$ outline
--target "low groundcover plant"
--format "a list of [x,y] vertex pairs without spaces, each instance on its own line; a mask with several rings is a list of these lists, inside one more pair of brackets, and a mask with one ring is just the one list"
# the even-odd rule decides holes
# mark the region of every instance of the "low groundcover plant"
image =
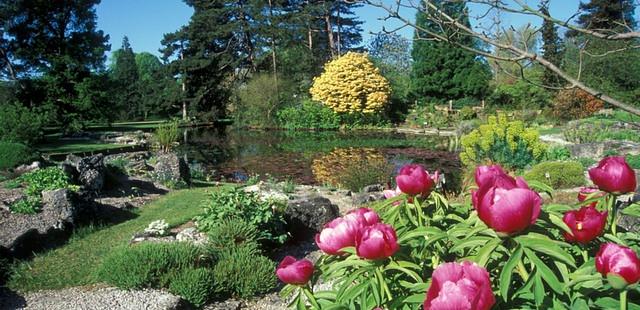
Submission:
[[640,205],[633,204],[619,211],[617,197],[635,190],[637,185],[634,172],[622,157],[607,157],[588,172],[596,188],[582,188],[574,205],[544,204],[544,197],[551,196],[553,189],[542,183],[511,176],[498,165],[477,167],[470,202],[462,204],[449,203],[435,188],[439,176],[431,175],[418,165],[403,167],[396,179],[398,189],[386,192],[386,201],[370,208],[361,208],[328,223],[316,237],[316,243],[324,254],[315,264],[288,256],[277,269],[277,276],[287,284],[280,293],[297,309],[610,309],[633,309],[640,298],[640,261],[637,254],[640,247],[639,234],[625,231],[618,226],[619,215],[640,217]]

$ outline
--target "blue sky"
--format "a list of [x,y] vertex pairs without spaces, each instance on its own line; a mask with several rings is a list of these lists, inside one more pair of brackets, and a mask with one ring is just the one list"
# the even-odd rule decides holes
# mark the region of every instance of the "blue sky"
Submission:
[[[110,36],[110,41],[113,51],[121,46],[123,36],[127,35],[135,52],[147,51],[159,55],[158,50],[161,46],[160,42],[164,34],[175,31],[188,23],[193,10],[180,0],[103,0],[96,9],[98,17],[98,27]],[[371,37],[371,33],[376,33],[382,30],[384,24],[388,30],[398,25],[388,21],[384,22],[379,19],[385,16],[384,12],[377,8],[365,6],[356,11],[363,23],[365,43]],[[552,0],[550,6],[550,11],[552,16],[565,19],[577,11],[579,0]],[[516,27],[527,23],[538,25],[540,20],[532,17],[528,18],[521,15],[502,15],[503,23],[512,24]],[[413,33],[412,29],[406,28],[398,33],[411,39]],[[477,6],[471,6],[470,10],[472,15],[482,14],[483,10]],[[529,5],[536,8],[538,1],[529,0]],[[414,13],[406,11],[406,15],[413,18]],[[640,8],[636,8],[636,17],[640,16]],[[395,2],[395,0],[382,0],[389,3]]]

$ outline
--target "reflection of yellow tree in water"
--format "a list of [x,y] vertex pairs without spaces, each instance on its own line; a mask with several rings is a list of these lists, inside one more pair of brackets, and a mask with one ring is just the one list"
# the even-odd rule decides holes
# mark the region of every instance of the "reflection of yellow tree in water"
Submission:
[[370,148],[345,148],[341,149],[337,149],[325,155],[319,157],[313,160],[312,169],[315,178],[318,182],[342,188],[347,188],[353,191],[359,191],[363,186],[379,183],[385,183],[389,181],[392,171],[392,167],[378,150]]

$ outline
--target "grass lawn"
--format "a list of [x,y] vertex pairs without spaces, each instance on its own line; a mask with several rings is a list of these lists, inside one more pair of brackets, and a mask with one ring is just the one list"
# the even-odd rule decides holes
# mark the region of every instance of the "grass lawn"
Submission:
[[35,148],[39,151],[45,153],[70,153],[89,152],[100,151],[117,148],[128,146],[124,144],[116,144],[104,143],[100,141],[86,140],[88,141],[72,141],[56,140],[36,145]]
[[21,292],[48,289],[58,289],[68,287],[94,284],[98,282],[94,273],[104,257],[116,247],[126,246],[134,233],[144,230],[151,221],[165,219],[172,227],[187,222],[201,212],[201,201],[207,198],[207,193],[213,190],[225,190],[231,187],[213,187],[175,191],[141,208],[137,213],[137,217],[122,223],[96,230],[82,229],[75,233],[66,245],[38,255],[32,260],[23,262],[15,266],[13,276],[6,285],[13,289]]

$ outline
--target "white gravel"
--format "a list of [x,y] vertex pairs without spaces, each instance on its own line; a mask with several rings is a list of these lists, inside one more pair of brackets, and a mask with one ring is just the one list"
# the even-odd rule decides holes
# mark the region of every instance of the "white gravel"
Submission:
[[0,292],[0,309],[4,310],[15,309],[52,310],[126,310],[153,310],[180,309],[184,308],[184,302],[178,297],[163,291],[152,290],[127,291],[114,288],[99,288],[95,289],[87,288],[71,288],[69,289],[50,291],[42,291],[21,295],[6,291]]

